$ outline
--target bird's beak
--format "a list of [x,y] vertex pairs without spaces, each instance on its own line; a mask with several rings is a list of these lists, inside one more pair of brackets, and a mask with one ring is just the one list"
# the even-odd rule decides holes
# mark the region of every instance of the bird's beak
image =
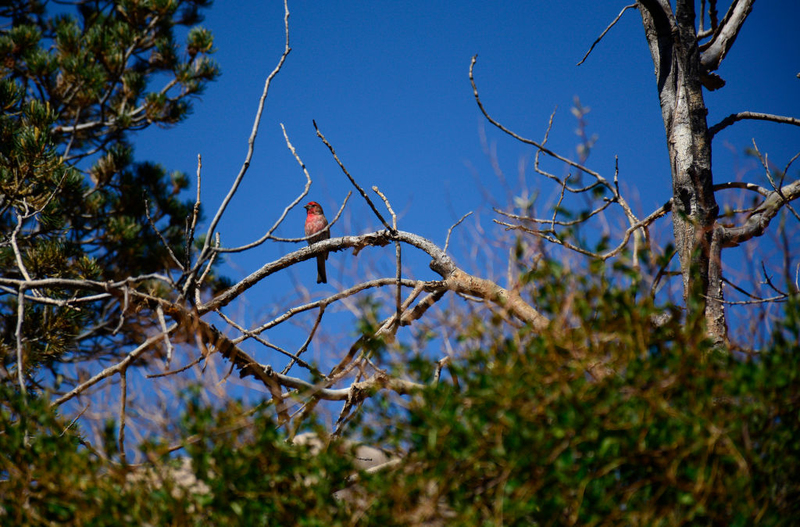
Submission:
[[304,208],[305,210],[309,210],[310,206],[309,205],[305,205]]

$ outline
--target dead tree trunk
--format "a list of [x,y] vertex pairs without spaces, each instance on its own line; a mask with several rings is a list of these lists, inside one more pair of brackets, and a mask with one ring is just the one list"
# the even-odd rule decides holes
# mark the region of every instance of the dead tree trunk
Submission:
[[711,159],[711,137],[706,119],[707,113],[702,91],[704,81],[708,83],[713,81],[702,64],[695,24],[694,0],[678,0],[674,14],[668,0],[640,0],[638,3],[654,65],[671,166],[673,223],[676,249],[680,259],[685,304],[688,309],[704,313],[709,334],[718,344],[726,340],[726,326],[724,310],[720,254],[721,250],[721,236],[717,225],[718,207],[714,194]]

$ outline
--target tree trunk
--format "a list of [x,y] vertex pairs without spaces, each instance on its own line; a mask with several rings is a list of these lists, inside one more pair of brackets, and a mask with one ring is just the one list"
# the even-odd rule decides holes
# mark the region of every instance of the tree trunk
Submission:
[[685,304],[689,312],[703,312],[709,334],[718,344],[727,340],[723,298],[720,254],[721,244],[716,221],[719,208],[715,200],[711,163],[711,140],[706,119],[707,113],[703,98],[701,77],[703,73],[697,41],[693,0],[678,0],[674,16],[668,0],[639,0],[639,8],[654,64],[671,168],[673,194],[672,201],[673,224],[676,248],[680,259]]

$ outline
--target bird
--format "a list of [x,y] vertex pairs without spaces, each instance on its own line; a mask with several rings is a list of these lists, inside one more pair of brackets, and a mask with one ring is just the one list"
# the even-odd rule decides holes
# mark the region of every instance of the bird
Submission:
[[[307,216],[305,222],[305,235],[310,237],[308,240],[309,245],[330,238],[330,234],[329,230],[322,232],[328,224],[327,220],[324,215],[322,207],[316,202],[312,201],[304,206],[307,212]],[[325,260],[327,259],[328,253],[317,255],[317,283],[327,283]],[[312,236],[312,235],[319,233],[318,235]]]

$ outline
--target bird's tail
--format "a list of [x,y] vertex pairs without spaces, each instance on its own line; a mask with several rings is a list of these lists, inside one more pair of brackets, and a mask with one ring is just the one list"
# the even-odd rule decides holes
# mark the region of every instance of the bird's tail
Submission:
[[317,272],[318,274],[317,279],[317,283],[327,283],[326,268],[325,260],[327,255],[318,255],[317,258]]

